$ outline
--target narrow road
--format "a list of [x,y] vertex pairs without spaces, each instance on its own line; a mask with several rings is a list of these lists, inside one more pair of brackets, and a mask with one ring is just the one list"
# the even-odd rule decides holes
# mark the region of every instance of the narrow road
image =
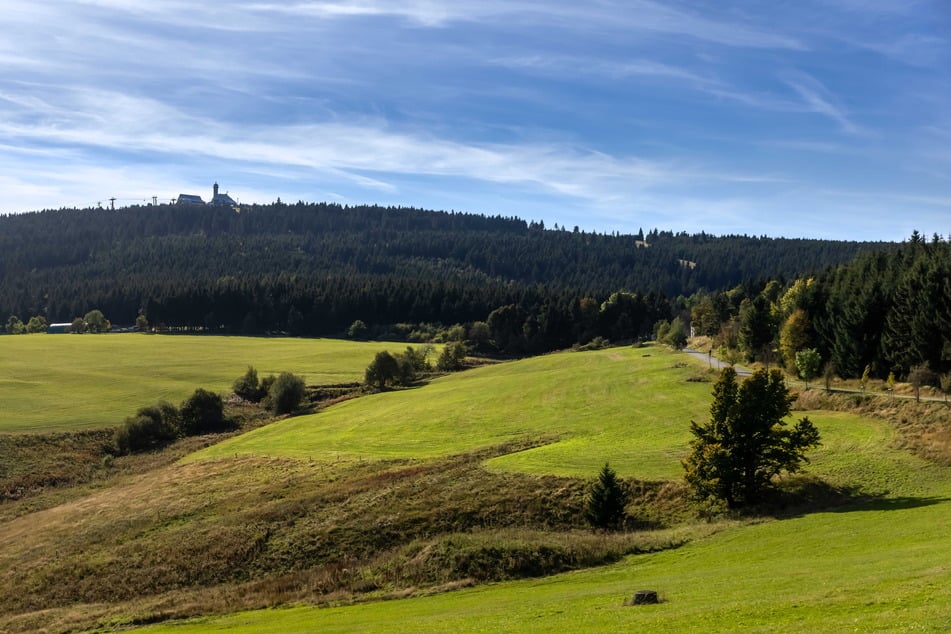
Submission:
[[[708,367],[714,368],[720,370],[729,366],[729,364],[715,357],[710,353],[706,353],[684,347],[683,352],[704,362],[708,363]],[[752,374],[751,370],[747,368],[737,365],[732,366],[739,376],[748,376]]]

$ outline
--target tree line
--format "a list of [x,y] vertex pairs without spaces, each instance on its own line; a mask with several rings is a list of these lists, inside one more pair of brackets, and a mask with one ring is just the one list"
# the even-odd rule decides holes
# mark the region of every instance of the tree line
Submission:
[[[674,318],[673,298],[733,286],[766,276],[787,279],[852,259],[859,251],[883,249],[881,244],[739,236],[717,237],[655,230],[625,235],[545,228],[544,223],[503,217],[399,207],[347,206],[298,202],[225,208],[164,205],[109,209],[53,210],[0,217],[0,314],[65,323],[96,308],[120,325],[130,325],[141,314],[152,327],[249,334],[277,332],[306,336],[339,336],[360,319],[377,335],[396,334],[398,324],[468,325],[493,322],[501,350],[516,353],[536,352],[587,341],[598,335],[615,341],[649,335],[656,319]],[[621,288],[628,294],[611,300]]]
[[907,378],[923,372],[930,382],[951,371],[951,242],[936,234],[928,241],[915,231],[909,239],[891,249],[863,252],[849,263],[827,269],[809,277],[799,277],[785,284],[778,280],[718,292],[697,294],[690,301],[691,324],[696,334],[709,335],[727,356],[733,349],[749,359],[785,364],[791,371],[810,370],[820,365],[824,372],[850,378],[889,377]]

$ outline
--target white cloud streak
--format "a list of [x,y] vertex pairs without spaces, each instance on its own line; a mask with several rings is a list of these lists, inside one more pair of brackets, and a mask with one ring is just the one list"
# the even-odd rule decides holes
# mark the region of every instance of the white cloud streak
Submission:
[[836,99],[824,85],[814,78],[804,73],[792,73],[787,77],[786,82],[799,96],[808,111],[825,116],[835,122],[843,132],[853,135],[867,134],[866,130],[853,123],[843,107],[837,104]]

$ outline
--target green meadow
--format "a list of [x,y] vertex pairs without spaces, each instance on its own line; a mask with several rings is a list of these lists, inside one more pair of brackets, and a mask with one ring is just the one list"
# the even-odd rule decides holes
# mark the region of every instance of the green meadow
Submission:
[[[681,476],[680,460],[688,451],[690,420],[704,420],[708,414],[712,383],[693,380],[700,376],[713,380],[700,364],[659,347],[562,353],[479,368],[466,372],[444,376],[421,388],[381,393],[345,402],[319,413],[283,420],[210,447],[186,458],[192,462],[240,455],[286,457],[325,461],[409,458],[420,460],[467,452],[515,440],[541,439],[541,446],[492,459],[486,463],[492,470],[589,478],[607,461],[623,476],[646,480],[671,480]],[[812,456],[838,483],[866,469],[878,474],[885,466],[866,467],[878,446],[894,441],[894,431],[886,423],[839,412],[794,412],[795,419],[806,415],[823,430],[823,446]]]
[[[767,519],[715,526],[713,534],[675,550],[629,557],[618,564],[540,579],[493,584],[430,596],[352,606],[273,609],[157,626],[156,631],[315,632],[538,632],[561,631],[726,632],[951,632],[951,469],[935,466],[896,447],[896,432],[890,423],[843,412],[794,412],[797,417],[808,415],[822,431],[823,445],[812,453],[808,472],[837,487],[849,487],[867,496],[841,508],[779,520]],[[545,437],[549,444],[489,461],[491,469],[590,477],[608,459],[624,476],[645,479],[677,479],[688,441],[687,420],[706,417],[712,384],[686,380],[704,371],[699,363],[683,367],[684,357],[656,349],[616,349],[595,352],[558,354],[446,376],[421,389],[387,393],[342,404],[318,414],[280,422],[193,454],[188,460],[207,460],[243,454],[331,460],[435,457],[523,437]],[[664,600],[657,606],[627,607],[623,603],[637,589],[656,589]]]
[[404,458],[425,459],[465,452],[518,439],[543,438],[547,445],[490,461],[491,469],[590,477],[607,459],[622,475],[654,480],[676,477],[688,441],[687,422],[706,415],[711,384],[687,381],[699,368],[684,365],[682,357],[655,347],[558,354],[490,366],[442,377],[421,388],[388,392],[349,401],[314,415],[288,419],[214,446],[189,458],[197,461],[237,455],[264,455],[326,460]]
[[[296,553],[316,553],[338,531],[356,531],[366,505],[370,526],[413,526],[419,507],[376,508],[431,481],[452,489],[431,466],[452,457],[513,442],[526,449],[488,459],[478,478],[525,484],[552,476],[591,479],[606,460],[624,477],[655,482],[678,481],[689,440],[688,422],[707,418],[714,376],[703,363],[659,347],[560,353],[446,375],[421,386],[351,399],[316,413],[277,421],[154,468],[123,475],[35,512],[13,513],[0,526],[0,580],[7,592],[26,587],[26,593],[9,605],[35,606],[2,615],[2,623],[18,631],[127,627],[179,614],[201,614],[263,604],[244,596],[291,596],[318,597],[324,606],[299,605],[163,623],[146,629],[161,632],[740,632],[948,632],[951,622],[951,471],[899,448],[901,439],[893,423],[841,411],[793,412],[811,418],[822,432],[822,445],[810,454],[809,476],[857,495],[852,501],[812,512],[796,511],[781,518],[710,519],[676,527],[688,540],[678,548],[626,557],[613,564],[534,579],[488,583],[441,593],[423,586],[352,596],[365,599],[406,595],[410,598],[347,605],[352,595],[307,595],[306,585],[322,578],[304,569],[272,579],[249,558],[247,579],[230,580],[228,556],[241,563],[250,542],[265,534],[260,557],[294,562]],[[53,336],[0,337],[0,430],[28,431],[114,425],[138,407],[161,398],[179,401],[199,385],[224,392],[249,363],[263,374],[288,370],[304,375],[311,384],[357,381],[376,350],[401,346],[333,341],[127,335]],[[659,591],[660,605],[629,607],[624,603],[639,588]],[[109,593],[152,582],[156,594],[112,601]],[[477,539],[513,540],[517,526],[475,531]],[[421,557],[435,545],[420,528]],[[453,490],[430,498],[457,505]],[[190,586],[189,574],[217,580]],[[580,532],[551,533],[578,540]]]
[[[923,498],[884,500],[868,507],[737,527],[673,551],[629,557],[619,564],[534,580],[503,583],[426,597],[334,608],[301,607],[250,612],[155,627],[155,631],[179,633],[229,631],[238,633],[281,632],[541,632],[951,632],[951,505],[946,473],[943,484]],[[663,599],[659,605],[630,607],[623,603],[638,589],[655,589]]]
[[163,399],[177,404],[199,387],[222,392],[228,391],[232,382],[252,364],[261,376],[288,371],[301,375],[311,384],[343,383],[362,380],[364,370],[378,350],[388,348],[387,344],[305,339],[201,336],[171,336],[138,334],[62,335],[39,334],[0,337],[0,432],[35,432],[115,426],[137,409]]

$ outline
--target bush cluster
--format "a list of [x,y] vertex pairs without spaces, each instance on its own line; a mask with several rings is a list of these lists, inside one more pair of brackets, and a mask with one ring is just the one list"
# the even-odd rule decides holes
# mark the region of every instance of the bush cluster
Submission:
[[[365,371],[365,383],[382,391],[389,385],[397,385],[404,386],[411,385],[422,374],[433,370],[428,358],[432,350],[432,346],[427,345],[419,349],[407,346],[406,350],[400,353],[393,354],[387,351],[378,352],[374,359]],[[464,350],[464,345],[460,343],[451,343],[447,347],[460,347]]]
[[233,384],[233,390],[236,395],[245,400],[256,403],[264,401],[265,405],[277,414],[291,413],[299,408],[306,394],[306,385],[302,378],[289,372],[282,372],[277,378],[270,374],[259,381],[257,371],[253,366],[249,366],[245,374],[238,378]]
[[195,392],[178,407],[170,403],[162,401],[155,405],[140,408],[134,415],[127,418],[116,430],[114,440],[119,453],[136,453],[157,449],[162,447],[179,437],[224,431],[228,429],[228,422],[224,416],[221,396],[198,387]]

